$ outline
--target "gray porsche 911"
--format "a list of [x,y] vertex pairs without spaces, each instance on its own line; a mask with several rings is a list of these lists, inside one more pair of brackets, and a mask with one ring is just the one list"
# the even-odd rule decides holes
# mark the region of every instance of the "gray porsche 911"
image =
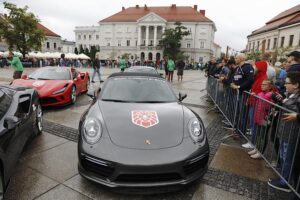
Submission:
[[196,113],[180,103],[186,96],[181,95],[177,98],[168,82],[157,74],[133,73],[122,72],[111,75],[106,81],[101,91],[87,93],[93,98],[93,102],[81,118],[79,126],[78,156],[79,160],[78,168],[81,175],[86,178],[112,188],[135,188],[186,185],[197,180],[206,172],[209,155],[209,148],[205,129],[202,121]]

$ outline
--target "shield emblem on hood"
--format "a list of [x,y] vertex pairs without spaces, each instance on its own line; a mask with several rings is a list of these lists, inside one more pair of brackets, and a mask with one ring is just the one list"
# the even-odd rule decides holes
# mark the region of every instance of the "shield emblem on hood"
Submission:
[[146,128],[148,128],[156,125],[160,122],[159,121],[156,111],[132,111],[132,123],[139,126]]

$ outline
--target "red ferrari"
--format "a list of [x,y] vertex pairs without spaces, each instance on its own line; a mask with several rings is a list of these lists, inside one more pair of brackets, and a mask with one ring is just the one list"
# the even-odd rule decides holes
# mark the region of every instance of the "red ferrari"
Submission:
[[78,95],[83,92],[87,92],[89,85],[89,76],[88,72],[80,72],[74,68],[66,67],[44,67],[38,69],[28,76],[23,76],[22,79],[17,79],[12,82],[12,85],[15,85],[29,87],[36,89],[38,92],[42,106],[54,106],[70,104],[74,104]]

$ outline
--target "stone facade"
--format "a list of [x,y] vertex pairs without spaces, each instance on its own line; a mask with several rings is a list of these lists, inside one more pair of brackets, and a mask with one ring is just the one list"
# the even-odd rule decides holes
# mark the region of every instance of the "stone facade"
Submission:
[[[154,12],[151,12],[151,7],[149,12],[134,20],[129,21],[103,20],[99,22],[99,26],[95,26],[75,27],[75,31],[76,45],[79,50],[81,45],[84,49],[89,48],[93,45],[100,47],[99,59],[116,59],[125,53],[130,54],[131,58],[139,60],[154,61],[163,57],[163,49],[158,45],[162,37],[164,30],[170,28],[174,28],[174,21],[169,21]],[[181,22],[183,26],[187,27],[191,34],[183,38],[181,42],[181,48],[189,57],[190,61],[193,60],[197,62],[207,62],[210,58],[210,57],[215,55],[214,36],[216,29],[215,24],[211,21],[207,21],[203,22],[199,21],[192,21],[190,22]]]

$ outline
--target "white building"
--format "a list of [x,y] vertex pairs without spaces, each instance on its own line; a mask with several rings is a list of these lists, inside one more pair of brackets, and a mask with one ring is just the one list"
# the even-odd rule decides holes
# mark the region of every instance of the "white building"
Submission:
[[123,6],[122,11],[100,21],[98,26],[75,27],[75,31],[76,45],[79,50],[81,45],[84,49],[93,46],[100,47],[100,59],[114,59],[126,53],[131,55],[131,58],[142,60],[150,60],[154,61],[163,57],[163,51],[158,42],[162,39],[162,35],[165,29],[174,28],[174,22],[180,22],[192,33],[181,41],[182,50],[188,55],[190,60],[206,62],[215,54],[214,36],[216,29],[214,22],[205,16],[205,10],[197,11],[197,4],[193,7],[178,7],[174,4],[169,7],[149,7],[145,6],[141,7],[137,5],[126,9]]
[[300,50],[300,4],[279,14],[266,23],[264,26],[252,32],[248,37],[248,42],[246,48],[247,52],[255,51],[257,50],[261,52],[274,52],[274,50],[281,47],[283,48],[290,47],[290,51],[295,50]]
[[61,52],[64,53],[74,53],[75,51],[75,46],[76,48],[75,42],[71,41],[67,41],[65,38],[65,40],[61,40],[61,45],[62,47]]

